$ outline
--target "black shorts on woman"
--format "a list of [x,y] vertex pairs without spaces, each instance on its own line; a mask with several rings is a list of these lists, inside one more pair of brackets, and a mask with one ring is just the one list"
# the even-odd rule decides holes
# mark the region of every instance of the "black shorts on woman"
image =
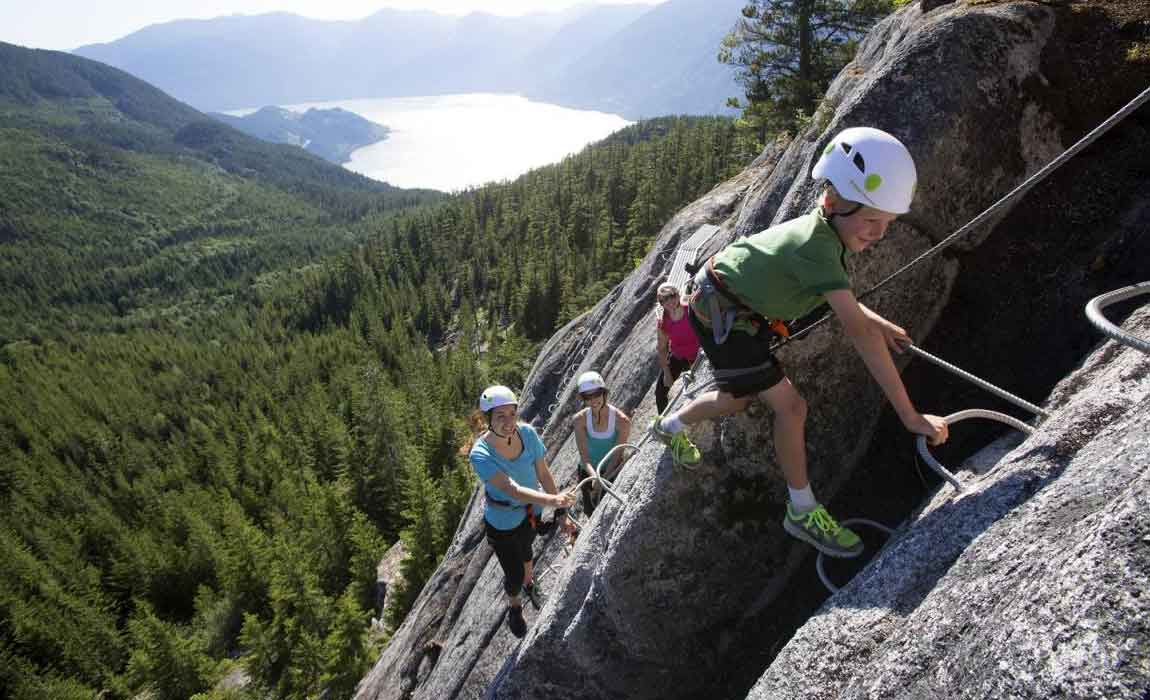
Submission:
[[728,393],[737,398],[753,395],[773,387],[786,377],[780,362],[771,350],[771,342],[776,335],[766,327],[758,327],[758,333],[753,335],[733,327],[722,344],[716,344],[710,324],[704,324],[696,315],[692,307],[688,311],[691,325],[699,338],[701,346],[713,368],[720,371],[743,370],[762,366],[759,370],[727,378],[717,378],[716,383],[720,391]]
[[533,561],[533,543],[537,534],[531,518],[525,517],[518,526],[510,530],[497,529],[485,520],[485,533],[487,541],[493,549],[504,573],[504,591],[510,596],[517,596],[521,592],[525,574],[525,564]]

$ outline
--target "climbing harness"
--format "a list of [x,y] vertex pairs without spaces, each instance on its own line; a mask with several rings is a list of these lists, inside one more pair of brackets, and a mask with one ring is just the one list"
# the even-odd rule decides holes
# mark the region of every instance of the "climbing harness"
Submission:
[[515,510],[523,508],[529,508],[530,504],[521,503],[503,500],[490,495],[485,488],[484,493],[486,502],[498,507],[510,510]]
[[756,333],[765,328],[778,336],[785,337],[791,333],[788,325],[783,319],[768,319],[748,306],[726,286],[721,277],[714,269],[714,256],[698,266],[690,265],[685,266],[686,271],[692,274],[693,295],[699,304],[706,307],[706,318],[692,304],[689,312],[693,313],[702,321],[710,324],[715,345],[720,345],[725,342],[736,321],[743,320],[755,328]]
[[1095,297],[1089,301],[1085,308],[1085,313],[1090,322],[1104,334],[1117,342],[1137,349],[1150,355],[1150,342],[1126,333],[1106,319],[1102,314],[1102,309],[1108,305],[1129,299],[1142,294],[1150,294],[1150,280],[1106,293]]
[[[729,292],[723,288],[711,268],[709,259],[705,268],[695,276],[693,294],[699,302],[706,305],[708,318],[713,338],[716,345],[720,345],[725,342],[741,310],[741,304],[731,298]],[[730,304],[724,309],[720,301],[720,295],[727,298]],[[686,312],[691,314],[691,309]]]

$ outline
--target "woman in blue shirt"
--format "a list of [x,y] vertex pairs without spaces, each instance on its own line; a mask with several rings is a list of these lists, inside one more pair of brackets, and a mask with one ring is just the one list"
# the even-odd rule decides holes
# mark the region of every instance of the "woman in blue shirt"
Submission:
[[505,575],[504,587],[509,599],[508,624],[515,637],[525,636],[526,628],[519,594],[522,589],[533,594],[533,543],[535,536],[535,522],[539,520],[543,507],[556,508],[556,518],[566,532],[571,533],[574,529],[564,510],[574,504],[574,494],[558,494],[545,457],[546,449],[533,427],[517,421],[517,399],[509,387],[493,386],[483,390],[479,404],[488,429],[478,437],[469,454],[470,463],[484,485],[486,538],[494,550]]

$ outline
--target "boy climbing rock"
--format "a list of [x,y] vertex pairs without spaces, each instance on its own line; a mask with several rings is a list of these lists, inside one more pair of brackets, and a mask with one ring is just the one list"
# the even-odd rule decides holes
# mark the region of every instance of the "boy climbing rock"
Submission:
[[948,439],[947,425],[940,417],[920,413],[911,402],[889,351],[901,352],[912,342],[904,330],[857,302],[845,266],[845,258],[882,239],[890,223],[909,210],[916,186],[916,169],[910,153],[898,139],[876,128],[847,128],[831,140],[812,171],[813,179],[827,181],[814,211],[736,241],[709,259],[695,277],[695,289],[688,315],[714,371],[718,389],[698,396],[677,412],[652,424],[653,435],[669,445],[676,462],[696,464],[701,456],[683,429],[707,419],[743,411],[757,395],[773,409],[776,458],[788,484],[789,501],[783,523],[785,531],[834,557],[856,557],[863,549],[857,534],[839,524],[815,498],[808,479],[804,435],[807,405],[769,348],[778,320],[803,316],[826,300],[854,346],[908,431],[927,436],[933,445]]

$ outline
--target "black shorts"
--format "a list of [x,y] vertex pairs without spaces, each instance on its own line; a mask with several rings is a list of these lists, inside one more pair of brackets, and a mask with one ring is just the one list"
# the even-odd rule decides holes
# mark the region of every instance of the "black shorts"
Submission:
[[785,373],[780,363],[769,347],[775,334],[764,328],[756,336],[732,329],[723,344],[717,345],[714,340],[712,329],[696,317],[692,309],[688,311],[691,324],[699,338],[701,346],[714,370],[736,370],[765,365],[761,370],[727,379],[715,379],[719,389],[738,398],[756,394],[772,387],[785,379]]
[[504,573],[504,586],[507,593],[512,596],[518,595],[524,579],[524,564],[533,560],[533,543],[536,536],[536,532],[529,518],[525,517],[520,525],[510,530],[499,530],[485,520],[485,532],[487,540],[494,550]]

